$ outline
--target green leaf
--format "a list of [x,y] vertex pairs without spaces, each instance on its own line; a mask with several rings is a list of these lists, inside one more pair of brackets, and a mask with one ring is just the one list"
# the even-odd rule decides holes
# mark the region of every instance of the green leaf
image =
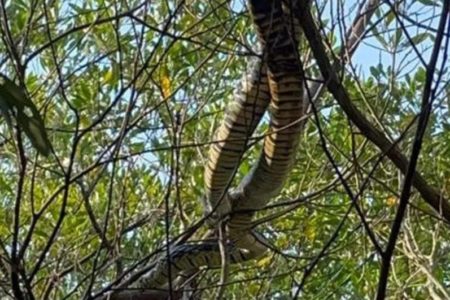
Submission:
[[416,45],[417,45],[423,42],[428,36],[428,34],[426,33],[422,33],[418,34],[411,39],[415,46]]
[[18,125],[26,134],[35,148],[42,154],[46,156],[49,155],[52,147],[48,139],[43,121],[36,107],[20,87],[19,87],[12,81],[2,74],[0,74],[0,107],[8,123],[10,115],[16,115]]
[[421,3],[427,6],[437,6],[439,5],[435,2],[437,1],[429,0],[417,0]]
[[426,79],[426,72],[424,68],[423,67],[419,67],[415,75],[415,80],[421,83],[424,83]]

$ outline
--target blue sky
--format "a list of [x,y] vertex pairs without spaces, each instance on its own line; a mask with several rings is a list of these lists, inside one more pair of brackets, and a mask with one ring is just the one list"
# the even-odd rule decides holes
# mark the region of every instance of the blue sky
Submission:
[[[358,48],[352,60],[353,64],[358,67],[358,71],[361,71],[363,75],[369,74],[370,67],[380,63],[385,66],[393,64],[392,55],[385,51],[377,38],[373,37],[365,38],[363,43]],[[440,6],[425,6],[420,3],[412,3],[407,12],[414,11],[417,13],[409,16],[412,19],[416,19],[417,16],[421,18],[416,20],[424,24],[421,25],[429,26],[435,28],[437,27],[438,17],[431,18],[440,11]],[[362,1],[343,1],[343,11],[346,16],[345,21],[346,26],[349,26],[354,18],[358,7]],[[323,11],[323,19],[327,19],[332,22],[333,18],[336,19],[337,3],[342,1],[328,1]],[[418,46],[421,52],[420,54],[425,56],[425,60],[427,60],[433,42],[429,39]],[[242,11],[245,7],[245,0],[231,0],[231,8],[237,12]],[[417,31],[417,26],[412,26],[408,32],[412,38],[425,30]],[[399,23],[394,19],[386,29],[393,30],[400,27]],[[334,34],[339,38],[340,34],[338,30],[339,26],[335,26]],[[381,8],[385,12],[389,10],[389,6],[385,4]],[[405,57],[397,57],[396,62],[400,61]],[[376,20],[379,18],[374,14],[372,21]],[[379,24],[376,28],[380,30],[384,29]],[[403,34],[403,40],[406,44],[406,38]],[[404,22],[406,26],[412,24]],[[410,44],[406,48],[411,49]],[[425,24],[422,20],[426,20]]]

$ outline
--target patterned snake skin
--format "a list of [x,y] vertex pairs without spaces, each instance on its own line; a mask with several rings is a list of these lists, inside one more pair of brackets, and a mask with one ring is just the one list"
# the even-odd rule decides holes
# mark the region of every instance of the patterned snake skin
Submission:
[[[265,206],[281,189],[293,166],[303,122],[303,118],[308,104],[303,98],[304,80],[302,76],[298,50],[300,35],[299,27],[291,12],[295,7],[294,1],[260,0],[249,0],[250,11],[263,49],[262,58],[252,62],[250,71],[243,77],[240,85],[234,95],[234,100],[227,109],[224,119],[215,134],[216,143],[211,146],[204,177],[205,183],[204,211],[211,226],[215,225],[226,216],[227,249],[230,263],[239,263],[262,256],[268,249],[264,237],[253,230],[252,223],[254,211]],[[216,268],[221,266],[222,259],[217,240],[209,240],[196,243],[187,243],[172,247],[170,255],[170,272],[173,280],[179,275],[197,270],[202,267]],[[230,184],[242,158],[243,153],[247,150],[248,141],[267,109],[270,114],[270,124],[264,140],[263,148],[257,163],[235,189],[229,189]],[[154,268],[141,278],[135,287],[143,288],[164,288],[168,285],[169,259],[163,255],[155,264]]]

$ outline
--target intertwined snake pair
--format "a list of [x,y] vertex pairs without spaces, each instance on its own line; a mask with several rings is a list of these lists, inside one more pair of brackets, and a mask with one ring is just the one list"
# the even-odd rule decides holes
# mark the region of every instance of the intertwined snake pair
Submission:
[[[250,0],[250,10],[263,51],[260,58],[252,62],[250,71],[243,77],[240,85],[235,92],[234,99],[227,110],[224,119],[215,134],[215,143],[210,147],[209,157],[205,172],[205,196],[203,200],[204,210],[210,224],[217,225],[226,216],[227,249],[230,263],[238,263],[261,256],[267,249],[264,237],[253,230],[251,222],[255,211],[265,206],[269,200],[278,194],[293,165],[307,103],[303,98],[304,80],[298,53],[300,30],[292,12],[296,8],[293,0]],[[173,279],[182,274],[187,274],[202,267],[220,267],[222,258],[217,241],[210,240],[194,244],[188,243],[171,248],[170,259],[162,256],[152,270],[140,279],[136,286],[144,288],[160,288],[167,285],[170,264],[170,273]],[[236,188],[229,188],[244,153],[248,149],[249,140],[261,119],[268,109],[270,113],[270,122],[268,131],[265,136],[263,149],[257,163]]]

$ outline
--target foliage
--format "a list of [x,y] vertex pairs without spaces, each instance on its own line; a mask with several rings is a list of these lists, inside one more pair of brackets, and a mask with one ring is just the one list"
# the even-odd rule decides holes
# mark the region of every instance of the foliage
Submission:
[[[207,152],[216,128],[250,57],[258,51],[253,27],[244,4],[237,1],[104,1],[19,0],[2,2],[0,14],[2,38],[0,45],[0,72],[23,83],[43,119],[54,154],[47,157],[39,155],[28,139],[16,139],[16,130],[9,127],[4,119],[0,119],[0,189],[0,298],[13,298],[14,282],[20,282],[20,290],[39,299],[80,299],[106,291],[109,284],[119,280],[160,253],[163,245],[191,229],[202,217],[203,173]],[[322,146],[319,135],[324,136],[333,159],[354,194],[360,193],[359,202],[366,220],[382,245],[386,244],[398,202],[403,177],[396,167],[352,124],[333,98],[326,92],[317,103],[320,112],[317,120],[311,116],[303,133],[295,167],[274,206],[258,213],[260,219],[296,204],[294,209],[258,226],[276,250],[260,260],[230,267],[224,299],[290,299],[302,285],[300,296],[305,299],[372,299],[376,292],[380,267],[380,260],[351,202]],[[377,128],[381,129],[406,154],[410,153],[425,82],[426,67],[436,35],[436,29],[443,1],[395,1],[394,5],[383,4],[378,7],[354,58],[341,74],[345,87],[355,104]],[[446,225],[414,190],[397,245],[389,279],[389,297],[410,299],[447,298],[450,281],[449,232]],[[429,184],[438,188],[446,198],[450,188],[450,95],[448,62],[442,56],[439,62],[440,78],[436,76],[433,109],[424,140],[418,168]],[[357,12],[349,3],[318,0],[314,7],[330,49],[336,56],[342,47],[345,32]],[[197,277],[197,287],[203,298],[212,299],[217,293],[220,270],[207,270]],[[235,180],[236,184],[255,163],[261,146],[257,143],[245,156]],[[308,77],[317,78],[319,73],[305,41],[300,48]],[[254,138],[259,141],[267,122],[266,118]],[[193,237],[199,239],[205,234],[206,228],[200,227]]]

